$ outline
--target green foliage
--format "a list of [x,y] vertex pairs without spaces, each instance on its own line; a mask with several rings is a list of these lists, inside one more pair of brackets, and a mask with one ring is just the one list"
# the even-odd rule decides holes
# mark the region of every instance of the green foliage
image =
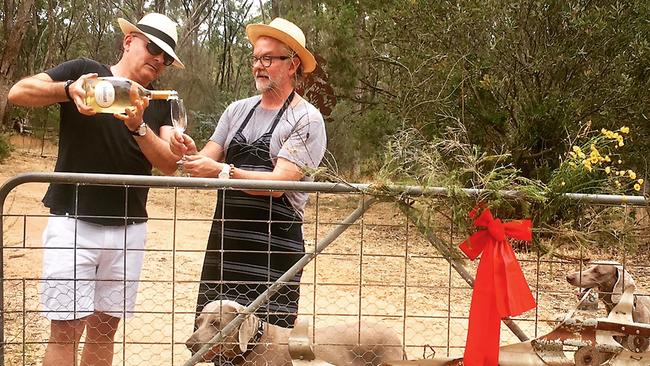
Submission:
[[[571,148],[558,160],[557,168],[553,169],[548,182],[525,177],[520,170],[512,165],[509,153],[491,154],[468,142],[469,133],[461,125],[449,129],[439,138],[429,139],[414,129],[401,131],[390,138],[385,148],[384,164],[379,173],[377,194],[390,195],[401,201],[401,195],[392,194],[380,188],[391,183],[447,188],[449,197],[442,206],[436,197],[418,197],[412,204],[418,213],[418,222],[425,222],[428,228],[444,225],[446,220],[434,219],[446,216],[461,233],[472,231],[472,225],[466,214],[479,205],[488,205],[497,217],[504,219],[531,218],[540,238],[554,237],[551,242],[537,242],[538,249],[543,253],[551,254],[566,245],[606,250],[624,245],[626,250],[637,250],[641,243],[635,238],[633,228],[642,220],[624,206],[598,206],[566,196],[567,193],[598,194],[637,194],[645,181],[625,165],[625,137],[630,132],[626,126],[614,131],[605,130],[593,131],[588,124],[569,144]],[[480,190],[479,195],[469,195],[463,189]]]
[[218,121],[219,115],[197,112],[191,112],[191,118],[192,122],[188,129],[189,134],[193,137],[198,149],[202,149],[208,141],[214,132]]
[[[462,125],[453,128],[449,128],[441,138],[429,139],[415,130],[402,131],[391,138],[385,150],[384,164],[378,175],[380,181],[420,185],[426,187],[445,187],[451,194],[453,205],[453,216],[457,220],[464,221],[467,213],[478,202],[489,201],[493,208],[506,215],[520,213],[531,214],[530,209],[531,205],[546,203],[547,188],[539,182],[521,176],[520,171],[508,163],[509,154],[490,154],[467,142],[467,132]],[[469,197],[461,190],[466,188],[485,190],[479,197]],[[427,198],[417,199],[422,206],[434,209],[438,205],[427,202]],[[500,191],[518,192],[506,197],[501,196]]]
[[9,134],[5,133],[0,133],[0,163],[2,162],[10,156],[13,150],[13,148],[10,142],[9,138]]
[[[350,120],[362,120],[378,109],[405,127],[418,129],[427,139],[437,137],[449,126],[464,125],[471,143],[493,152],[506,151],[510,153],[509,161],[527,177],[547,181],[558,163],[556,157],[566,150],[567,137],[576,135],[581,124],[592,121],[593,127],[614,129],[615,125],[625,124],[637,131],[633,151],[642,157],[650,146],[646,101],[650,96],[648,64],[650,53],[650,33],[645,22],[650,16],[650,5],[647,1],[635,0],[627,2],[535,1],[514,2],[501,0],[431,1],[369,1],[323,0],[300,4],[290,1],[288,14],[296,18],[297,23],[309,25],[309,38],[317,53],[328,62],[324,66],[337,93],[340,112],[330,128],[330,140],[349,139],[347,127]],[[383,146],[375,143],[373,151],[354,152],[336,147],[332,151],[337,158],[346,160],[348,154],[358,154],[349,164],[360,165],[365,160],[372,162]],[[392,133],[390,124],[383,133],[388,136]],[[363,142],[344,145],[357,147]]]
[[596,223],[617,222],[626,222],[623,208],[605,208],[595,209],[586,204],[577,203],[562,196],[568,193],[638,195],[644,183],[644,179],[637,176],[637,173],[627,167],[625,162],[628,152],[625,148],[624,138],[629,132],[628,127],[623,127],[616,132],[607,130],[595,131],[589,129],[589,124],[575,139],[570,150],[565,153],[559,161],[559,166],[552,172],[551,177],[547,185],[550,193],[546,206],[539,208],[539,222],[547,224],[568,223],[577,231],[590,232],[597,228]]
[[[645,20],[650,18],[650,2],[639,0],[621,2],[468,0],[459,1],[391,0],[315,0],[307,2],[288,0],[276,2],[283,16],[297,23],[306,33],[308,47],[325,60],[321,63],[339,100],[328,128],[330,148],[341,172],[354,172],[358,176],[374,171],[386,138],[400,129],[417,129],[427,140],[438,137],[450,126],[464,125],[470,142],[491,153],[509,152],[508,162],[526,177],[547,182],[558,165],[556,157],[566,151],[567,136],[576,136],[580,126],[590,120],[595,130],[625,124],[636,131],[629,152],[646,157],[650,142],[647,101],[650,97],[650,33]],[[252,12],[252,0],[229,0],[197,3],[165,2],[165,12],[180,25],[178,52],[188,69],[167,71],[159,85],[177,89],[196,113],[217,116],[229,102],[255,93],[247,59],[252,49],[245,35],[245,24],[269,20],[270,3],[265,3],[266,20]],[[34,74],[70,58],[85,56],[110,64],[119,59],[122,35],[116,24],[117,16],[133,20],[154,9],[154,3],[79,6],[78,0],[58,2],[37,1],[16,68],[16,77]],[[641,160],[632,168],[644,173],[646,162]],[[2,33],[0,44],[5,45],[7,35]]]

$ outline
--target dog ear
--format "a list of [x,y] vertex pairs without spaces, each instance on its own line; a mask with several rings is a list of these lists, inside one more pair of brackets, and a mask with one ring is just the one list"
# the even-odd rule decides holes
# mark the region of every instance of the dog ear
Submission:
[[615,305],[620,302],[622,294],[628,290],[634,292],[636,288],[635,282],[630,274],[620,266],[616,266],[617,270],[617,274],[618,278],[612,290],[612,301]]
[[246,317],[244,321],[239,328],[238,337],[239,347],[242,353],[247,351],[248,346],[249,342],[257,330],[258,324],[259,319],[255,315],[251,314]]

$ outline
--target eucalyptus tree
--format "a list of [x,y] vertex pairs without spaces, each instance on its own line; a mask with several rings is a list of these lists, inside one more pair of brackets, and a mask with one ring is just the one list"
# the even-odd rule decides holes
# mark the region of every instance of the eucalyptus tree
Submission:
[[25,34],[31,23],[31,10],[34,5],[34,0],[15,1],[7,0],[3,2],[2,21],[2,37],[0,44],[2,51],[0,62],[0,119],[5,125],[7,120],[6,116],[7,96],[9,89],[15,80],[16,70]]

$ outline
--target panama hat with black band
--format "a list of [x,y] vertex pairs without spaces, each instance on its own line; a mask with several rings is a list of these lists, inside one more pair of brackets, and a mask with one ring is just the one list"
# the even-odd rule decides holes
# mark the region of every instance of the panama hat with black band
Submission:
[[133,33],[141,33],[153,42],[174,59],[173,66],[183,69],[185,68],[183,64],[174,51],[177,43],[177,36],[176,23],[163,14],[155,13],[147,14],[135,25],[122,18],[118,18],[118,23],[122,31],[126,35]]
[[302,63],[304,73],[310,73],[316,68],[316,60],[312,53],[305,48],[305,36],[301,29],[293,23],[283,18],[276,18],[268,24],[249,24],[246,28],[248,38],[253,45],[259,38],[265,36],[273,38],[278,40],[285,44],[295,52],[300,59]]

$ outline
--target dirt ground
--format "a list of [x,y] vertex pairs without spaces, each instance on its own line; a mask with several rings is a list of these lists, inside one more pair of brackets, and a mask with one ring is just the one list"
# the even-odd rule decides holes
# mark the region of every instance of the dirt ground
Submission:
[[[458,356],[462,354],[465,339],[471,289],[429,243],[421,237],[391,203],[380,203],[372,208],[304,270],[300,313],[310,317],[315,326],[359,319],[372,321],[376,326],[389,327],[402,336],[409,359],[437,356]],[[182,365],[190,356],[183,343],[192,331],[194,306],[204,251],[215,202],[215,191],[195,189],[151,189],[148,205],[149,216],[147,248],[135,316],[123,322],[118,334],[114,365]],[[4,201],[3,252],[6,360],[8,365],[38,365],[48,335],[48,324],[39,314],[38,282],[41,264],[41,233],[46,222],[47,212],[40,202],[47,186],[40,183],[28,183],[15,188]],[[532,252],[521,256],[520,261],[539,306],[517,318],[516,322],[530,338],[549,332],[557,319],[576,306],[574,291],[564,280],[566,273],[577,270],[577,264],[538,260]],[[356,208],[362,197],[358,195],[313,194],[306,212],[304,230],[308,251]],[[0,182],[23,172],[48,172],[53,170],[56,148],[48,144],[43,150],[37,141],[17,135],[13,142],[17,148],[12,157],[2,164]],[[502,344],[512,343],[518,340],[506,327],[502,327]],[[469,273],[475,273],[475,263],[467,262]],[[449,238],[449,233],[444,239],[460,243],[462,238]]]

